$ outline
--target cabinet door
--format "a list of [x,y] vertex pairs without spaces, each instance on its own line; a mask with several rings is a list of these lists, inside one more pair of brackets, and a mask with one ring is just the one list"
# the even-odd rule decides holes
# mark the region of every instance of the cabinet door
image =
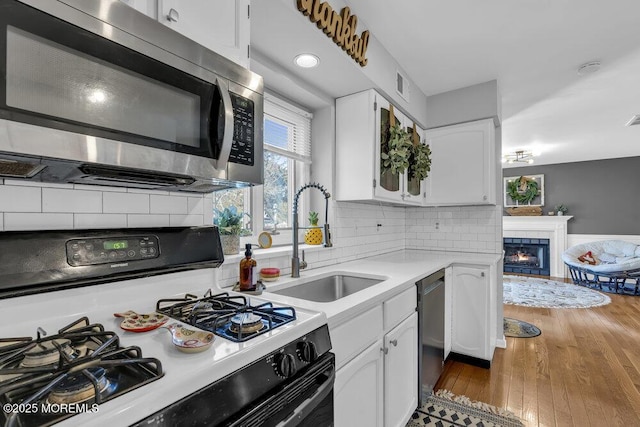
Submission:
[[389,152],[388,143],[390,136],[390,132],[391,122],[397,123],[402,126],[406,120],[403,114],[394,108],[393,120],[391,120],[391,116],[392,105],[387,100],[376,94],[375,146],[376,159],[375,174],[376,186],[374,190],[374,197],[378,199],[399,202],[403,202],[403,176],[400,174],[393,174],[390,170],[385,168],[382,163],[381,154]]
[[224,1],[194,0],[185,1],[175,0],[158,0],[158,20],[178,32],[217,53],[245,67],[249,66],[249,53],[248,49],[250,32],[249,17],[249,0],[228,0]]
[[382,340],[378,340],[346,365],[337,371],[334,387],[334,405],[335,427],[349,427],[360,426],[383,427],[383,402],[382,398],[383,382],[383,373]]
[[447,267],[445,270],[445,311],[444,309],[445,316],[444,325],[445,329],[444,340],[444,355],[445,361],[451,352],[452,344],[451,342],[452,322],[452,267]]
[[432,154],[431,174],[426,181],[426,204],[443,206],[448,205],[465,205],[496,204],[496,187],[495,130],[492,118],[491,119],[434,129],[426,132],[426,141],[430,146]]
[[386,352],[384,359],[384,411],[385,427],[401,427],[406,425],[418,405],[418,358],[417,344],[418,340],[417,323],[417,313],[414,313],[386,335],[384,341]]
[[452,351],[490,361],[489,348],[490,333],[489,328],[489,267],[468,267],[454,266],[452,271],[453,275],[452,312]]
[[157,0],[119,0],[121,1],[131,7],[132,7],[154,19],[157,19]]

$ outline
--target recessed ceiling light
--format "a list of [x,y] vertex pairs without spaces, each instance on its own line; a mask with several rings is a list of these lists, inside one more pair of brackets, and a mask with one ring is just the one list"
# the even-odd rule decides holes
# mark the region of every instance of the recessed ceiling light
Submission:
[[599,61],[592,61],[581,65],[578,69],[577,71],[579,75],[583,76],[584,75],[592,74],[600,70],[601,66],[601,62]]
[[320,60],[316,55],[306,53],[298,55],[294,58],[294,63],[299,66],[305,68],[312,68],[318,66]]

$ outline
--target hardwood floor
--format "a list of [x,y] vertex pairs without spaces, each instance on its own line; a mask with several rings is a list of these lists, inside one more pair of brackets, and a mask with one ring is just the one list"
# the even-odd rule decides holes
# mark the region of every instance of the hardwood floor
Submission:
[[529,426],[640,426],[640,297],[608,294],[613,302],[606,306],[584,309],[557,309],[535,308],[505,305],[503,315],[535,324],[543,334],[534,338],[507,338],[507,349],[496,349],[491,369],[485,369],[447,360],[444,371],[435,389],[445,388],[454,393],[510,410],[517,415]]

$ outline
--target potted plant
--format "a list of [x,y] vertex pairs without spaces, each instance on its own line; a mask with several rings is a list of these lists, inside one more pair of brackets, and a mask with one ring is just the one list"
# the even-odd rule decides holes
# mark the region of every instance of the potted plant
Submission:
[[234,255],[239,253],[240,247],[240,235],[246,235],[248,230],[244,229],[243,226],[242,219],[244,214],[238,211],[235,206],[225,207],[223,210],[214,209],[214,223],[219,229],[222,247],[224,255]]
[[568,213],[568,208],[565,206],[561,204],[554,207],[557,212],[558,217],[559,216],[563,216],[567,211]]

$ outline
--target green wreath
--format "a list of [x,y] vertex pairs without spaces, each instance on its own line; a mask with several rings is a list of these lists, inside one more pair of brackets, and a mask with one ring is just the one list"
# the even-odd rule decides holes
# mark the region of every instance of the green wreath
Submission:
[[[535,180],[526,178],[522,176],[512,181],[508,182],[508,194],[511,199],[515,201],[525,203],[529,203],[538,196],[539,190],[539,185]],[[526,187],[523,191],[518,190],[522,185],[522,181],[526,182]]]

